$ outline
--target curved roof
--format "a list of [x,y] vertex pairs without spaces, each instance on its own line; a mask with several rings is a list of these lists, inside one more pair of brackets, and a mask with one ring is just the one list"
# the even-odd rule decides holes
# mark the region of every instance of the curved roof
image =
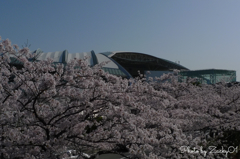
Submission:
[[170,71],[174,69],[183,70],[189,70],[189,69],[181,65],[165,59],[160,58],[150,55],[142,53],[134,52],[130,52],[119,51],[115,52],[106,52],[100,53],[114,60],[120,65],[123,67],[134,77],[138,76],[138,72],[139,70],[141,74],[143,74],[147,71]]
[[104,52],[100,54],[103,54],[108,57],[122,59],[130,61],[136,61],[144,63],[145,62],[157,62],[157,64],[168,67],[170,69],[174,69],[189,70],[189,69],[181,65],[171,61],[164,59],[160,58],[150,55],[144,53],[134,52],[118,51],[114,51],[116,52]]
[[80,59],[78,58],[83,58],[86,56],[90,57],[89,58],[88,61],[88,65],[91,66],[93,66],[102,62],[108,61],[108,63],[102,67],[107,72],[114,75],[123,77],[127,78],[131,78],[132,76],[120,65],[117,62],[110,58],[101,54],[95,54],[95,52],[94,51],[78,53],[70,53],[66,50],[62,51],[49,52],[45,53],[39,49],[36,50],[31,53],[36,53],[37,55],[34,60],[40,61],[49,58],[53,59],[53,62],[56,63],[67,63],[71,61],[71,60],[75,58]]
[[75,58],[79,59],[80,58],[84,58],[84,56],[86,56],[91,57],[88,60],[88,64],[91,66],[95,65],[96,64],[97,64],[96,60],[95,62],[93,56],[95,56],[95,53],[93,51],[89,52],[77,53],[68,53],[68,51],[66,50],[62,51],[58,51],[45,53],[41,52],[36,59],[37,60],[46,60],[47,58],[51,58],[56,63],[67,63],[71,61],[71,60]]

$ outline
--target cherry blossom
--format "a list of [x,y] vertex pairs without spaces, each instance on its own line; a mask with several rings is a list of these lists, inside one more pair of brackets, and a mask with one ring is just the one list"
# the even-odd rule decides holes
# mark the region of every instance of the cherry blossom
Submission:
[[[225,144],[222,138],[227,131],[240,131],[239,119],[240,101],[240,90],[238,85],[229,86],[224,82],[214,85],[195,85],[196,79],[191,79],[186,82],[178,82],[178,71],[158,77],[147,79],[143,77],[128,80],[107,73],[102,70],[103,63],[91,67],[87,65],[88,58],[71,60],[68,64],[54,64],[52,58],[45,61],[28,61],[35,55],[30,53],[28,48],[18,49],[17,45],[11,46],[11,41],[7,39],[0,42],[0,50],[1,54],[0,63],[0,121],[1,125],[0,132],[0,158],[33,158],[37,159],[48,158],[66,158],[65,152],[72,150],[81,158],[87,158],[87,153],[93,158],[105,153],[116,153],[128,158],[144,158],[148,159],[163,158],[188,158],[192,157],[205,158],[210,158],[214,156],[222,157],[224,154],[217,153],[213,154],[209,153],[205,157],[203,154],[181,153],[181,146],[198,147],[202,146],[206,148],[211,144],[215,146],[236,146]],[[10,61],[10,57],[13,57],[22,64],[14,66]]]

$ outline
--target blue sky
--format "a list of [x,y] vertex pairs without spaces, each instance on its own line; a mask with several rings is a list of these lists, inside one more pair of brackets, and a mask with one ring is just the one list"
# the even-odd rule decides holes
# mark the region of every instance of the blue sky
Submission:
[[4,39],[9,38],[13,44],[23,45],[28,39],[31,51],[40,48],[45,52],[62,51],[66,49],[71,53],[95,51],[96,53],[108,51],[133,51],[145,53],[172,61],[180,61],[180,64],[192,70],[215,68],[216,69],[223,69],[236,70],[238,82],[240,79],[240,11],[240,1],[234,0],[210,0],[141,0],[53,0],[49,1],[45,0],[13,0],[9,1],[5,0],[0,2],[0,36]]

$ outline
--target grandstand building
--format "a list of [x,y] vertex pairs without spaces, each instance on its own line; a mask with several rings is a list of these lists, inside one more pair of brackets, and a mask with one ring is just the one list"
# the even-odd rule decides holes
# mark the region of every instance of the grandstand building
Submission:
[[[172,62],[168,60],[142,53],[134,52],[127,52],[123,51],[113,52],[107,52],[97,53],[97,55],[94,51],[79,53],[70,53],[66,50],[53,52],[43,53],[43,51],[39,49],[32,52],[37,54],[36,58],[30,60],[35,60],[39,61],[41,60],[45,60],[49,58],[53,59],[54,63],[62,63],[66,64],[71,60],[75,58],[82,58],[85,56],[91,57],[87,60],[90,67],[100,63],[104,61],[110,61],[102,68],[107,72],[111,74],[125,78],[133,78],[139,76],[139,70],[141,74],[146,74],[147,70],[148,71],[152,72],[152,77],[158,76],[158,77],[165,73],[171,72],[175,69],[180,70],[181,78],[182,81],[186,80],[189,77],[193,78],[195,77],[199,78],[201,83],[213,84],[219,82],[223,78],[227,79],[231,82],[236,82],[236,71],[230,70],[220,70],[214,69],[204,70],[192,71],[185,67],[177,63]],[[19,64],[12,56],[12,63],[16,65]]]

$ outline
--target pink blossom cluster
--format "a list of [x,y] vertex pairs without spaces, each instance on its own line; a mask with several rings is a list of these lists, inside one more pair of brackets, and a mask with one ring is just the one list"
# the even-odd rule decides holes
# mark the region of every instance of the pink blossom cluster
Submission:
[[[178,149],[182,146],[207,146],[211,142],[217,144],[222,142],[216,138],[221,135],[227,130],[240,130],[239,118],[240,90],[238,86],[227,87],[224,83],[213,85],[194,85],[194,79],[184,83],[178,82],[176,75],[168,74],[154,80],[150,79],[138,78],[128,80],[107,73],[101,70],[103,63],[90,68],[87,64],[87,59],[75,59],[67,64],[53,64],[53,60],[28,62],[32,56],[27,48],[19,50],[18,45],[12,46],[8,38],[0,43],[0,115],[0,158],[26,158],[32,159],[53,158],[61,158],[66,150],[75,150],[79,157],[85,158],[83,153],[91,154],[93,158],[104,153],[116,153],[129,158],[157,159],[166,158],[187,158],[194,157],[194,154],[183,153]],[[15,58],[23,64],[14,66],[9,58]],[[213,131],[217,133],[214,137],[208,134]],[[199,154],[198,158],[206,158]]]

